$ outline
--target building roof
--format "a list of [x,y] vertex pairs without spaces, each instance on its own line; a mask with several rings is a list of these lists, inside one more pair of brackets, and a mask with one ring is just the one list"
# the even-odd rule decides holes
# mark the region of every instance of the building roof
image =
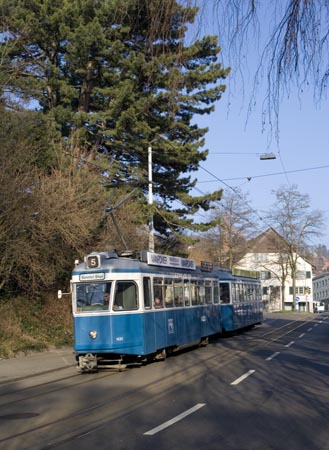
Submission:
[[320,274],[314,277],[313,276],[313,281],[316,281],[320,279],[329,277],[329,272],[323,272],[325,273],[320,273]]
[[288,250],[288,244],[286,240],[277,232],[272,228],[268,228],[268,229],[256,237],[247,242],[246,253],[277,253],[284,250]]
[[[244,256],[248,253],[262,253],[267,254],[271,253],[282,254],[290,252],[289,243],[273,228],[269,228],[256,237],[247,242],[245,251]],[[311,265],[314,269],[313,263],[303,256],[299,255],[298,251],[295,249],[296,254]]]

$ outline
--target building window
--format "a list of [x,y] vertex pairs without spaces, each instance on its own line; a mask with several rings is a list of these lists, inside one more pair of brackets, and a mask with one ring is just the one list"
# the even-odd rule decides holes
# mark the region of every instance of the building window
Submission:
[[260,274],[260,279],[262,280],[271,279],[271,272],[269,271],[261,271]]
[[[295,289],[296,295],[302,295],[306,293],[306,288],[298,286],[296,286]],[[291,285],[289,288],[289,294],[292,295],[293,295],[293,288]],[[309,289],[308,287],[307,289]]]
[[297,280],[301,280],[305,279],[306,274],[305,273],[304,271],[297,271],[296,274],[296,278]]

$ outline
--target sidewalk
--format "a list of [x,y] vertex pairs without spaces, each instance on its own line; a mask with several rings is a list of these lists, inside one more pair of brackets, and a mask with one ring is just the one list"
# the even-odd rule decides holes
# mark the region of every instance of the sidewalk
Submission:
[[34,353],[24,356],[20,356],[13,358],[0,360],[0,384],[17,380],[21,378],[33,376],[44,373],[63,369],[76,366],[74,354],[72,348],[64,348],[60,349],[52,349],[48,351],[38,353]]

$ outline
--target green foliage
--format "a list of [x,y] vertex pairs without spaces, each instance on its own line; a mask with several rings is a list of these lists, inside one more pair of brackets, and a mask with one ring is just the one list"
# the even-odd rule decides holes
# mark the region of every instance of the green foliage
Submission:
[[[2,113],[0,132],[1,155],[0,232],[0,289],[5,293],[28,292],[34,299],[41,290],[54,289],[58,282],[67,278],[74,259],[90,251],[110,246],[120,249],[124,245],[118,234],[118,228],[110,220],[112,212],[130,247],[140,249],[148,244],[147,222],[152,214],[158,237],[155,243],[171,252],[182,250],[180,243],[186,241],[186,229],[204,231],[213,224],[195,222],[193,216],[200,210],[208,211],[221,196],[221,191],[201,197],[191,197],[191,191],[195,184],[192,174],[207,157],[207,150],[203,148],[206,128],[200,128],[194,123],[195,115],[211,113],[226,87],[221,83],[230,70],[222,68],[217,59],[220,50],[215,37],[207,36],[187,46],[185,39],[186,30],[196,17],[197,9],[182,7],[178,2],[162,0],[95,0],[91,1],[71,0],[0,0],[0,106]],[[148,205],[148,146],[152,146],[154,205]]]
[[[98,171],[99,176],[106,176],[106,182],[118,189],[123,182],[130,184],[136,182],[136,174],[143,193],[147,195],[147,147],[151,144],[154,150],[153,167],[154,191],[157,204],[159,232],[165,235],[171,232],[172,226],[177,233],[194,222],[185,219],[208,203],[207,200],[192,204],[189,199],[183,209],[174,211],[172,207],[173,201],[180,197],[180,202],[187,198],[194,184],[190,174],[198,169],[199,162],[205,160],[208,151],[201,149],[207,129],[201,129],[191,122],[196,114],[208,114],[213,111],[215,102],[220,99],[226,86],[217,83],[228,75],[229,69],[223,69],[216,59],[220,50],[215,37],[207,36],[186,47],[184,39],[188,24],[193,22],[197,12],[196,8],[184,8],[174,1],[156,0],[103,1],[83,2],[78,0],[45,2],[40,0],[18,1],[0,0],[3,19],[2,30],[6,37],[6,52],[3,68],[15,75],[6,81],[5,90],[21,100],[33,99],[38,102],[43,112],[52,116],[65,141],[75,166],[80,168],[88,162],[98,160],[100,155],[107,164],[103,171]],[[169,211],[177,216],[170,224],[165,221]]]
[[77,254],[83,254],[96,233],[99,221],[103,214],[101,207],[104,203],[104,192],[97,175],[84,168],[72,169],[66,162],[62,163],[63,154],[61,147],[53,138],[53,129],[42,113],[27,112],[11,113],[3,111],[0,129],[0,141],[1,145],[0,162],[1,167],[0,180],[2,188],[0,192],[0,289],[13,292],[25,290],[33,297],[39,289],[51,288],[62,272],[70,269]]

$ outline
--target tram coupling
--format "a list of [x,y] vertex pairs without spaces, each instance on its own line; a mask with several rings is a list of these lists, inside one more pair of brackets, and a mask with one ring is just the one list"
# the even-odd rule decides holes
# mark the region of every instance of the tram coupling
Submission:
[[[98,372],[99,369],[114,369],[120,372],[127,368],[128,364],[124,362],[121,356],[109,359],[105,357],[101,357],[96,354],[87,353],[89,354],[81,355],[77,358],[78,362],[77,370],[81,373],[91,373]],[[133,364],[142,364],[135,361]]]
[[78,365],[77,369],[82,373],[88,372],[89,373],[98,371],[97,356],[89,353],[89,354],[84,355],[80,355],[78,361]]

